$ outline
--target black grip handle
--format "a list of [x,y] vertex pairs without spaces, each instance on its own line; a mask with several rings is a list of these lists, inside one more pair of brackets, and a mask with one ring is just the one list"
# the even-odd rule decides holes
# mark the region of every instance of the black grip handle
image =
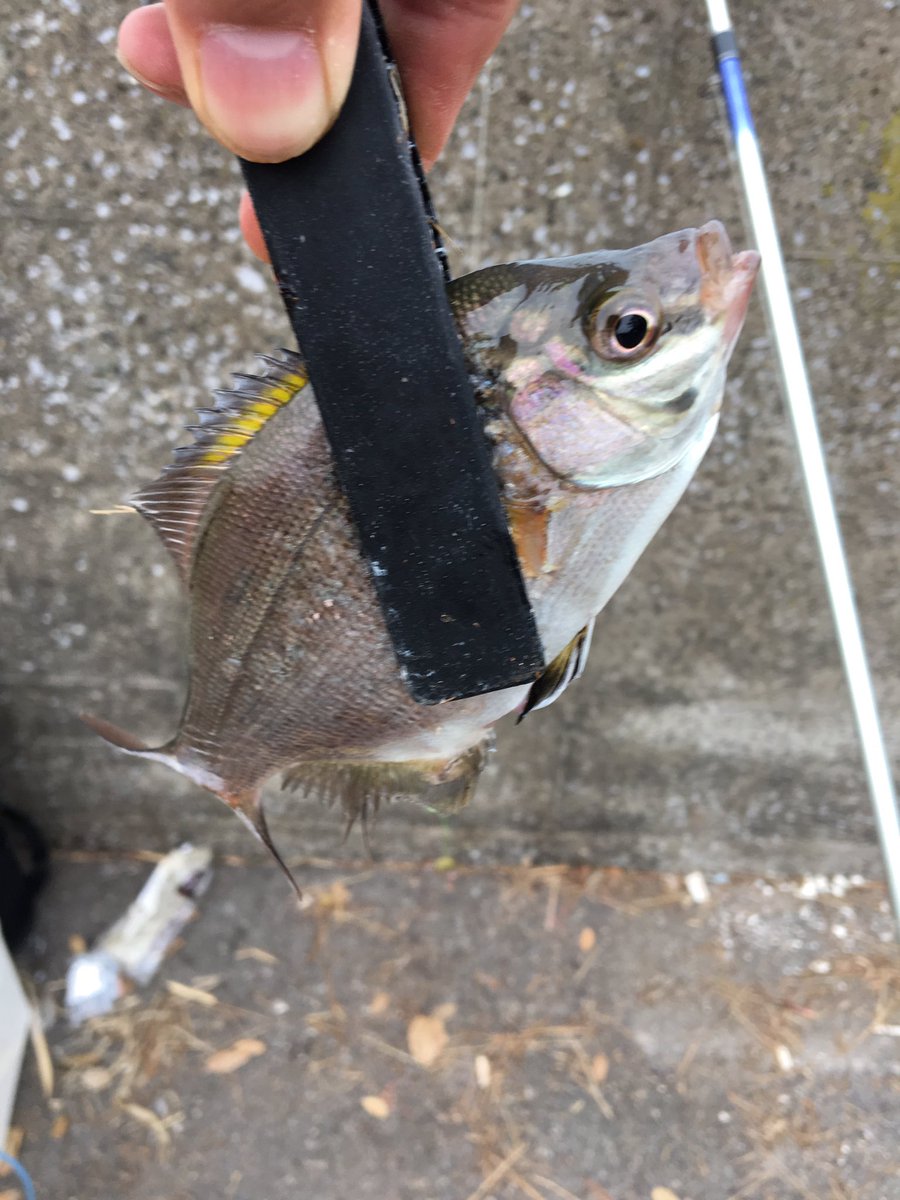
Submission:
[[433,703],[529,682],[544,665],[542,648],[509,532],[465,360],[446,295],[445,279],[424,180],[398,103],[375,15],[364,5],[359,51],[348,97],[335,125],[309,152],[284,164],[241,163],[301,352],[305,360],[346,496],[368,561],[403,676],[416,701]]

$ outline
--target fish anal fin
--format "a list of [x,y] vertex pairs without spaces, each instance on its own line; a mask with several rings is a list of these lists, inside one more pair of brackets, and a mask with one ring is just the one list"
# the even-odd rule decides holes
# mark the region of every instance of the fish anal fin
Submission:
[[298,900],[302,900],[303,894],[290,869],[276,847],[270,833],[265,816],[263,797],[260,790],[236,795],[223,794],[222,797],[242,821],[268,850],[289,882]]
[[302,360],[295,352],[284,350],[281,358],[259,355],[264,368],[260,375],[234,375],[234,387],[215,393],[215,407],[199,410],[199,424],[190,427],[195,436],[193,444],[175,450],[172,462],[157,479],[130,497],[131,504],[151,523],[171,555],[184,583],[188,583],[194,547],[205,510],[215,487],[246,446],[276,413],[288,404],[307,386],[308,380]]
[[561,696],[568,686],[583,674],[590,648],[595,620],[591,620],[546,667],[531,686],[525,703],[517,719],[517,723],[521,722],[528,713],[548,706]]
[[460,811],[470,800],[493,743],[490,734],[459,755],[440,760],[378,761],[328,761],[297,764],[284,773],[282,787],[315,797],[330,805],[339,804],[350,829],[357,820],[364,826],[377,815],[381,805],[396,799],[415,800],[436,812],[449,813]]

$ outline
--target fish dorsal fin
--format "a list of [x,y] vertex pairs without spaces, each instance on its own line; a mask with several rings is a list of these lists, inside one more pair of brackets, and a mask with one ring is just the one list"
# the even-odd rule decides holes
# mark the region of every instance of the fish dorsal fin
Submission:
[[538,677],[532,685],[525,704],[518,718],[517,724],[530,712],[549,706],[565,691],[570,684],[582,676],[589,652],[595,623],[593,618],[551,662]]
[[279,410],[291,402],[307,385],[308,379],[301,357],[292,351],[283,349],[281,358],[258,355],[264,369],[260,375],[234,375],[234,388],[216,392],[214,408],[199,410],[200,424],[188,428],[195,434],[194,444],[174,450],[174,463],[167,466],[159,477],[132,497],[130,502],[154,527],[172,556],[184,583],[188,582],[193,551],[202,517],[213,489],[247,444]]

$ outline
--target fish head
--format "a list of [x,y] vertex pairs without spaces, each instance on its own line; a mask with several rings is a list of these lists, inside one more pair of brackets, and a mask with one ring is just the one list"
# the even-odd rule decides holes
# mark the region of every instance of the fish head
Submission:
[[611,488],[651,479],[669,470],[707,434],[721,407],[727,364],[743,322],[760,260],[754,251],[733,254],[723,225],[712,221],[701,227],[673,233],[633,249],[588,254],[565,259],[514,263],[477,272],[451,284],[451,301],[477,384],[488,403],[501,405],[533,453],[553,475],[583,489]]

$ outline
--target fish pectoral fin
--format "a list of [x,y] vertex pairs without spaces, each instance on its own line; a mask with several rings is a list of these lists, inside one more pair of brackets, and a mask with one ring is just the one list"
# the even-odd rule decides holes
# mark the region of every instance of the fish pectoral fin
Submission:
[[434,811],[451,814],[464,807],[470,799],[493,744],[493,736],[487,736],[459,755],[443,760],[375,761],[323,761],[298,764],[284,772],[282,787],[315,797],[330,805],[339,804],[346,820],[348,833],[358,819],[364,828],[377,814],[381,805],[395,799],[418,801]]
[[593,618],[552,661],[537,678],[529,691],[527,699],[517,719],[517,725],[530,712],[549,706],[565,691],[569,684],[580,678],[584,671],[591,643],[595,622]]

